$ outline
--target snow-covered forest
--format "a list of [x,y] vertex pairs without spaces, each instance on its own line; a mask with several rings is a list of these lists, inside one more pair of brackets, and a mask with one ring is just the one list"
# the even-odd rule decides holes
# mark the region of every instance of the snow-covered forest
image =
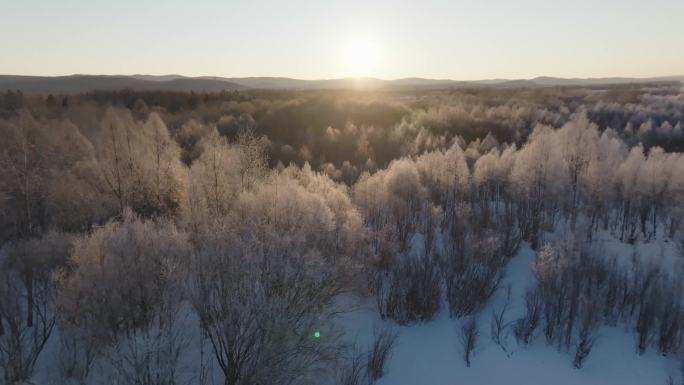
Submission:
[[291,91],[253,91],[206,94],[165,92],[95,92],[77,95],[25,95],[13,91],[0,95],[0,384],[71,384],[380,385],[512,383],[605,384],[684,384],[684,89],[677,84],[568,87],[399,92]]

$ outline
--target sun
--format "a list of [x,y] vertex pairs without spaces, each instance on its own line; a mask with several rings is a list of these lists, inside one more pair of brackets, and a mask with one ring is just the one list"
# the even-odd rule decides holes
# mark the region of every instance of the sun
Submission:
[[348,41],[344,51],[344,57],[346,69],[351,76],[367,76],[374,72],[378,59],[378,49],[377,45],[373,39],[366,37],[357,37]]

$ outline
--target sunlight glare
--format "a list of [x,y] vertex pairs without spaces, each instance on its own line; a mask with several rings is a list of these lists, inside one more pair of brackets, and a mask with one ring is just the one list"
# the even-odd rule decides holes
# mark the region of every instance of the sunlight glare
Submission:
[[349,41],[346,47],[344,55],[347,69],[352,76],[369,76],[374,70],[378,60],[378,51],[377,46],[374,41],[368,38],[356,38]]

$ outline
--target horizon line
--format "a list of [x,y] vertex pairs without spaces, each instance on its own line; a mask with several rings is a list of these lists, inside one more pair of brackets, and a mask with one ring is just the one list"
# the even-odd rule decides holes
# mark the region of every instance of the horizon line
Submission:
[[622,79],[639,80],[647,80],[669,78],[677,78],[684,77],[684,74],[675,74],[652,76],[611,76],[577,77],[579,76],[570,77],[547,75],[539,75],[532,77],[499,77],[468,79],[447,78],[441,77],[408,76],[393,78],[386,78],[375,76],[348,76],[313,78],[301,78],[289,76],[265,75],[234,76],[216,75],[186,75],[174,73],[156,74],[143,73],[125,74],[97,73],[75,73],[59,75],[42,75],[7,73],[0,73],[0,76],[35,77],[44,78],[74,77],[81,76],[122,77],[134,77],[138,76],[157,77],[174,77],[191,79],[206,78],[237,79],[263,78],[284,79],[304,81],[358,80],[368,80],[391,81],[414,79],[437,81],[466,82],[503,81],[533,80],[538,79],[586,80]]

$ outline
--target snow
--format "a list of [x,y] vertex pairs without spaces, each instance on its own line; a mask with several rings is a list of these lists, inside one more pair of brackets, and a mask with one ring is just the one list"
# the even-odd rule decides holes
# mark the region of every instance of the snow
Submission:
[[[348,340],[365,349],[371,343],[375,329],[382,327],[394,328],[398,333],[397,345],[385,371],[385,375],[375,385],[479,385],[502,384],[519,385],[542,384],[567,385],[649,385],[667,384],[668,376],[678,381],[682,375],[675,359],[660,356],[652,348],[640,357],[635,350],[634,334],[626,330],[624,325],[602,328],[595,346],[583,367],[577,370],[572,366],[573,352],[558,351],[555,346],[548,346],[540,335],[528,346],[519,346],[511,332],[506,339],[508,353],[490,340],[490,323],[492,310],[501,307],[505,300],[505,286],[511,284],[511,302],[506,317],[507,321],[514,321],[525,313],[523,294],[534,281],[530,267],[536,255],[527,244],[523,244],[518,253],[507,265],[504,282],[494,298],[479,313],[479,335],[475,354],[470,367],[465,366],[459,341],[460,327],[459,320],[450,318],[445,304],[432,321],[403,328],[388,320],[381,320],[376,310],[374,298],[343,297],[337,304],[342,308],[351,310],[341,315],[338,322]],[[606,235],[593,240],[607,250],[609,256],[631,257],[634,250],[644,255],[654,255],[658,258],[680,259],[673,244],[662,241],[632,245],[621,243]],[[197,320],[190,316],[179,326],[186,330],[187,345],[181,363],[182,383],[197,383],[199,359],[199,333]],[[59,378],[59,330],[55,331],[41,357],[33,383],[38,385],[54,383],[50,379]],[[100,365],[89,379],[90,384],[103,383],[107,370]],[[222,374],[214,363],[210,369],[210,384],[222,384]],[[213,361],[211,348],[208,343],[205,347],[205,358]],[[322,383],[327,383],[331,378],[325,378]]]
[[[399,333],[397,345],[383,377],[376,385],[455,385],[464,384],[479,385],[501,384],[608,385],[612,384],[627,385],[666,384],[669,376],[676,379],[681,375],[675,360],[663,357],[651,350],[641,356],[636,353],[633,334],[627,333],[623,326],[602,328],[594,349],[582,368],[577,370],[572,366],[573,352],[558,351],[554,346],[547,346],[543,337],[538,337],[528,346],[519,346],[511,333],[506,340],[510,356],[490,340],[490,321],[492,309],[502,305],[505,298],[505,290],[499,290],[498,294],[479,314],[479,332],[478,345],[471,366],[465,367],[459,340],[460,325],[458,320],[450,318],[445,307],[431,322],[405,327],[396,326],[393,322],[379,320],[373,300],[359,299],[359,310],[344,315],[340,322],[350,339],[365,347],[371,342],[374,328],[384,326],[396,329]],[[523,294],[534,278],[529,267],[536,254],[524,243],[520,251],[509,263],[504,285],[511,283],[511,306],[506,315],[508,322],[517,319],[524,314]]]

